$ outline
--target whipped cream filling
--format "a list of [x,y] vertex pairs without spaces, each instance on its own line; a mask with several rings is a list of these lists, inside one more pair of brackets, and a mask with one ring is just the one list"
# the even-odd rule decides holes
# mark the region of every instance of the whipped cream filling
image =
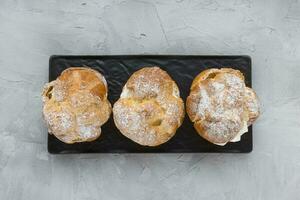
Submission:
[[177,98],[180,98],[180,94],[179,90],[176,85],[177,84],[173,83],[173,88],[172,95]]
[[[229,141],[230,142],[239,142],[241,140],[241,136],[245,133],[248,132],[248,128],[247,123],[248,122],[244,121],[244,124],[242,128],[239,132],[234,138]],[[228,143],[214,143],[221,146],[223,146]]]
[[129,97],[129,92],[131,92],[127,89],[126,85],[125,85],[121,93],[120,98],[125,98]]

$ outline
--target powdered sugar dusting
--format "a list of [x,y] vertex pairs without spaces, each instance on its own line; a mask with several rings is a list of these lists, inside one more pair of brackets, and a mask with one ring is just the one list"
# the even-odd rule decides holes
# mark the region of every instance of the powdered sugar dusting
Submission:
[[45,84],[43,91],[43,101],[44,103],[52,98],[56,99],[54,100],[59,102],[63,101],[66,95],[66,89],[63,84],[60,80],[56,80],[49,83]]
[[86,139],[95,137],[97,135],[96,130],[97,129],[93,126],[86,126],[82,125],[80,126],[79,127],[79,133],[82,137]]
[[260,111],[260,107],[258,99],[255,93],[252,89],[247,87],[246,89],[246,93],[245,97],[246,101],[245,103],[245,107],[248,111],[248,116],[249,118],[248,125],[250,125],[258,118]]
[[64,112],[63,113],[62,112],[60,116],[61,126],[64,128],[62,129],[66,129],[70,128],[71,124],[71,116]]
[[134,88],[135,93],[134,95],[138,97],[143,98],[147,96],[151,97],[154,96],[158,95],[159,91],[160,93],[160,88],[159,83],[153,82],[150,80],[145,79],[145,77],[146,76],[143,75],[139,76],[135,83],[135,87]]
[[198,105],[197,112],[198,113],[200,117],[204,117],[207,110],[211,110],[209,109],[211,106],[210,97],[209,97],[207,92],[206,89],[202,88],[200,90],[200,100]]
[[72,123],[72,117],[70,113],[64,110],[60,111],[62,112],[49,112],[45,113],[45,118],[47,122],[53,131],[58,131],[65,132],[71,127]]
[[70,101],[73,107],[77,108],[78,107],[87,106],[87,104],[91,103],[91,100],[97,98],[95,97],[91,93],[87,93],[83,91],[78,91],[78,92],[71,96],[70,97]]
[[223,77],[227,86],[230,88],[233,88],[237,90],[242,89],[245,87],[245,84],[243,80],[237,76],[233,74],[226,73]]
[[115,122],[117,126],[125,136],[143,145],[157,145],[166,141],[175,133],[174,130],[181,125],[183,116],[183,103],[180,98],[178,88],[175,82],[163,71],[156,67],[150,68],[143,68],[143,74],[139,71],[133,74],[124,87],[119,100],[115,104],[113,109]]
[[[82,142],[97,138],[100,134],[100,126],[108,120],[110,113],[110,105],[106,98],[102,100],[99,96],[93,94],[90,90],[90,86],[99,85],[98,79],[93,79],[92,82],[90,76],[95,76],[95,74],[88,74],[87,71],[94,73],[94,71],[87,69],[74,70],[74,68],[69,68],[68,70],[73,73],[69,75],[69,79],[64,78],[63,80],[58,79],[47,84],[46,85],[43,94],[44,105],[43,112],[45,119],[48,125],[49,131],[62,141],[67,143]],[[84,73],[80,73],[81,70],[86,70]],[[103,81],[101,76],[97,76]],[[75,84],[71,81],[76,81]],[[84,74],[84,77],[80,77]]]
[[212,86],[216,93],[221,92],[225,87],[225,85],[221,83],[217,82],[211,82],[211,86]]
[[248,99],[247,104],[246,104],[249,111],[253,113],[258,113],[259,111],[259,102],[258,102],[256,97],[253,91],[251,90],[253,89],[247,88],[246,91],[246,98]]
[[222,140],[226,143],[234,138],[238,134],[242,134],[239,130],[246,131],[248,130],[243,127],[245,122],[244,115],[245,109],[244,111],[245,95],[245,84],[243,80],[239,77],[234,74],[228,73],[218,73],[217,77],[207,79],[203,82],[199,83],[200,84],[198,96],[199,96],[199,100],[197,110],[197,114],[196,121],[201,120],[201,124],[210,136],[218,144],[223,144]]
[[55,87],[53,87],[53,91],[52,94],[56,101],[63,101],[66,95],[66,89],[61,81],[57,80],[56,81]]
[[118,112],[114,112],[115,114],[115,118],[117,119],[116,123],[118,123],[120,127],[124,127],[128,128],[126,133],[130,136],[128,137],[134,138],[138,142],[147,143],[151,143],[155,141],[156,140],[156,136],[155,131],[151,129],[147,123],[147,115],[149,115],[146,110],[143,110],[143,108],[138,108],[137,106],[131,107],[127,107],[123,105],[119,104],[118,104],[113,108]]

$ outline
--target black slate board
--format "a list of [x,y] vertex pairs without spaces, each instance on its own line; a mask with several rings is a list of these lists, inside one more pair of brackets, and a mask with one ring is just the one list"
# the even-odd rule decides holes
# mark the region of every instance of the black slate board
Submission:
[[[60,75],[62,71],[69,67],[80,67],[85,66],[90,67],[102,73],[105,77],[108,83],[109,90],[108,97],[112,105],[116,102],[120,95],[122,88],[132,73],[141,68],[148,66],[159,66],[163,69],[168,72],[178,85],[180,90],[180,94],[184,101],[188,95],[190,86],[194,77],[203,70],[209,68],[214,68],[229,67],[240,70],[244,74],[247,86],[251,87],[251,58],[248,56],[199,56],[195,55],[191,56],[177,55],[146,55],[102,56],[55,56],[50,56],[49,67],[49,81],[55,80]],[[57,154],[64,153],[164,153],[207,152],[242,153],[252,152],[252,127],[249,127],[248,133],[244,134],[239,142],[233,143],[229,143],[224,146],[219,146],[209,143],[198,135],[186,114],[183,124],[177,131],[174,137],[166,143],[156,147],[145,147],[135,143],[121,134],[114,124],[112,115],[107,123],[102,126],[102,134],[96,141],[83,143],[69,144],[64,144],[52,135],[48,134],[48,149],[49,153]]]

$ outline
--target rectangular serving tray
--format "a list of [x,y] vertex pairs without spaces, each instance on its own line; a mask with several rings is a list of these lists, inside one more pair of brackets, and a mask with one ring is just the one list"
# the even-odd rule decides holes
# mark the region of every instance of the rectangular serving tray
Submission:
[[[117,101],[124,85],[133,72],[144,67],[151,66],[158,66],[167,71],[177,84],[180,90],[181,97],[185,102],[189,92],[191,84],[195,76],[205,69],[212,68],[230,67],[239,70],[244,74],[246,85],[251,87],[251,58],[248,56],[212,56],[190,55],[129,55],[107,56],[83,56],[55,55],[50,57],[49,64],[49,81],[55,80],[60,75],[62,71],[70,67],[90,67],[98,71],[104,75],[108,83],[109,92],[108,97],[112,105]],[[211,152],[236,153],[246,153],[252,151],[252,126],[249,127],[248,132],[244,134],[239,142],[229,143],[224,146],[218,146],[208,142],[199,135],[194,129],[193,125],[186,114],[183,124],[177,131],[174,137],[164,144],[156,147],[148,147],[142,146],[132,141],[121,134],[114,124],[112,116],[102,127],[102,134],[98,139],[92,142],[88,142],[72,144],[66,144],[60,141],[52,135],[48,134],[48,151],[53,154],[72,153],[188,153]]]

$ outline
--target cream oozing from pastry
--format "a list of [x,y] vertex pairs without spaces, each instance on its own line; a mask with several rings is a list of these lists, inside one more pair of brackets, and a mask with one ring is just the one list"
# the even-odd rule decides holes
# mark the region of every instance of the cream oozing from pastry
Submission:
[[[241,136],[245,133],[249,131],[248,130],[247,122],[244,122],[244,124],[242,128],[239,132],[234,138],[229,141],[230,142],[239,142],[241,140]],[[228,143],[214,143],[221,146],[227,145],[226,144]]]
[[256,96],[252,89],[246,87],[243,75],[240,71],[229,68],[224,68],[220,69],[211,69],[201,72],[193,81],[190,94],[187,99],[187,111],[192,122],[194,122],[194,126],[197,131],[202,137],[211,142],[218,145],[224,145],[229,142],[237,142],[241,140],[241,136],[248,131],[248,126],[259,116],[258,105],[258,101]]
[[125,85],[120,96],[120,98],[128,98],[130,96],[130,92],[126,85]]

